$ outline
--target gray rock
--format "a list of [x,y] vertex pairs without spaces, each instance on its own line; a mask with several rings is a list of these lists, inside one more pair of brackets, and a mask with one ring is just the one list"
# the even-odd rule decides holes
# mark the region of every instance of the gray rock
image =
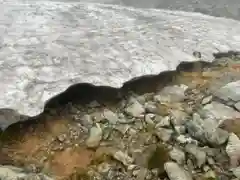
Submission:
[[210,170],[208,171],[204,174],[204,177],[207,179],[216,179],[217,177],[216,173],[212,170]]
[[197,141],[192,139],[191,137],[187,137],[187,136],[180,134],[182,135],[179,135],[176,139],[177,142],[181,144],[186,144],[191,143],[198,144],[198,142]]
[[172,160],[176,161],[177,163],[181,165],[182,164],[184,164],[185,160],[185,153],[181,150],[176,148],[172,148],[174,149],[170,151],[169,154]]
[[171,114],[173,118],[172,123],[176,126],[183,125],[187,119],[187,113],[183,112],[185,111],[177,110],[171,110]]
[[185,96],[184,91],[185,93],[185,91],[188,87],[185,85],[176,85],[172,86],[168,86],[164,88],[164,89],[159,92],[159,95],[155,95],[154,98],[155,101],[158,102],[176,102],[184,100]]
[[200,168],[204,165],[206,161],[206,157],[207,157],[205,152],[203,151],[197,146],[193,144],[187,144],[185,147],[186,152],[190,154],[195,158],[197,166]]
[[137,101],[135,101],[135,102],[129,105],[125,110],[126,113],[134,117],[138,117],[144,113],[145,111],[145,110],[141,104]]
[[154,115],[157,111],[157,108],[154,102],[147,102],[147,104],[146,102],[144,106],[147,113],[154,113]]
[[164,168],[170,180],[192,180],[192,178],[190,174],[182,168],[176,163],[172,162],[168,162],[164,164]]
[[226,152],[228,155],[230,159],[230,163],[231,167],[237,167],[239,165],[240,155],[240,140],[236,134],[232,133],[231,133],[229,137],[229,138],[226,148]]
[[170,117],[168,116],[163,117],[157,116],[156,117],[157,121],[161,121],[156,124],[156,128],[165,127],[169,127],[170,125]]
[[237,110],[240,111],[240,102],[239,102],[234,105]]
[[23,169],[12,166],[4,166],[0,165],[0,179],[7,180],[17,180],[21,179],[28,180],[53,180],[53,179],[43,174],[36,174],[23,172],[25,171]]
[[158,137],[159,138],[163,141],[166,142],[170,140],[172,136],[173,132],[173,130],[171,129],[159,128],[156,130],[156,134]]
[[228,137],[228,132],[219,128],[218,129],[216,123],[214,120],[210,119],[204,119],[206,120],[201,119],[199,115],[194,113],[193,120],[191,120],[186,123],[186,127],[189,134],[194,138],[204,143],[210,144],[210,145],[214,146],[218,146],[223,144],[227,141]]
[[201,105],[205,105],[211,102],[213,98],[213,96],[211,95],[209,96],[208,96],[204,98],[203,99],[201,103],[203,104]]
[[234,110],[234,109],[223,104],[215,101],[214,100],[211,104],[207,104],[203,109],[201,112],[204,117],[205,115],[205,118],[216,120],[217,124],[219,125],[226,119],[238,118],[240,117],[240,113]]
[[113,155],[114,158],[122,163],[126,166],[127,166],[131,165],[134,161],[135,160],[128,155],[128,154],[121,151],[116,151]]
[[116,116],[118,115],[113,112],[107,109],[104,109],[103,114],[104,118],[108,120],[110,122],[108,123],[115,124],[119,121],[119,120],[118,116]]
[[92,116],[87,114],[83,115],[80,119],[80,121],[83,126],[88,128],[92,126],[93,124]]
[[222,87],[214,93],[217,96],[221,99],[225,100],[226,101],[231,100],[236,102],[240,101],[240,80],[238,81],[237,81],[229,83],[226,85]]
[[99,124],[96,124],[96,127],[92,127],[90,130],[89,136],[87,140],[86,139],[86,143],[87,147],[91,148],[95,148],[95,147],[99,146],[100,142],[102,138],[103,134],[102,130]]

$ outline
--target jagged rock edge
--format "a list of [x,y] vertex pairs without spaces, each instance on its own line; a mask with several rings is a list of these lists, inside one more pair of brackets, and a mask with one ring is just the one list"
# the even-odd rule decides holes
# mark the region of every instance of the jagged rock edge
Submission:
[[27,121],[30,119],[35,118],[41,115],[45,112],[46,108],[47,105],[55,99],[56,101],[65,95],[62,94],[69,92],[68,91],[75,86],[80,85],[84,85],[84,84],[97,89],[97,91],[105,87],[113,90],[114,89],[119,93],[121,94],[123,89],[130,90],[125,86],[130,86],[135,83],[134,82],[143,80],[144,78],[148,78],[152,79],[155,77],[159,77],[164,76],[164,74],[168,75],[166,79],[168,80],[168,82],[164,81],[165,82],[164,86],[169,83],[172,78],[168,76],[171,74],[166,74],[168,73],[176,73],[181,71],[192,70],[193,68],[196,64],[200,64],[204,66],[206,65],[210,65],[210,66],[214,63],[216,59],[218,59],[222,57],[230,57],[238,55],[240,55],[240,51],[230,51],[232,50],[225,52],[220,52],[214,53],[212,54],[214,58],[212,61],[203,60],[193,61],[182,61],[176,66],[175,70],[173,70],[163,71],[158,74],[145,75],[137,77],[135,77],[123,83],[121,87],[119,88],[114,87],[110,86],[97,86],[91,83],[85,82],[84,82],[73,84],[68,87],[67,88],[56,95],[47,100],[44,105],[43,111],[35,116],[31,117],[32,116],[27,116],[23,114],[20,114],[17,110],[4,108],[0,109],[0,114],[7,113],[11,113],[13,117],[14,116],[18,118],[18,121],[9,125],[5,128],[2,128],[0,123],[0,133],[7,130],[10,127],[15,124],[21,123],[22,122]]

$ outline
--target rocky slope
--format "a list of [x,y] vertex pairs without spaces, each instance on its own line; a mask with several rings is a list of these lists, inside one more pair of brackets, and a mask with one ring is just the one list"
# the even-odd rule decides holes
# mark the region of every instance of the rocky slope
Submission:
[[233,53],[218,54],[214,63],[199,62],[191,63],[183,63],[174,71],[164,72],[157,76],[149,76],[129,82],[120,89],[105,87],[95,87],[87,85],[76,87],[49,102],[43,114],[26,122],[20,122],[12,125],[1,134],[0,165],[0,179],[71,179],[88,180],[92,179],[107,180],[117,179],[122,180],[235,180],[240,179],[240,55]]

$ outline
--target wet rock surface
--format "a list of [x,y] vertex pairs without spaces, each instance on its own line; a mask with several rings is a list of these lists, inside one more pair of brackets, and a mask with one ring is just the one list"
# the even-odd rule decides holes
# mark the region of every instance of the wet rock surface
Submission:
[[[92,179],[101,180],[110,180],[114,179],[125,180],[220,180],[234,180],[239,178],[240,158],[240,112],[235,106],[238,92],[236,88],[230,88],[231,92],[221,90],[240,80],[240,58],[232,55],[229,62],[229,57],[222,57],[213,62],[203,66],[198,69],[183,69],[168,76],[168,83],[162,84],[164,76],[160,76],[151,81],[136,83],[133,89],[122,90],[122,98],[106,100],[103,94],[100,99],[92,99],[91,91],[85,91],[84,97],[90,97],[76,101],[71,101],[65,104],[61,104],[56,107],[47,109],[43,114],[28,121],[15,123],[1,133],[0,146],[0,178],[17,179],[51,179],[88,180]],[[217,90],[222,92],[221,96],[215,94]],[[109,92],[104,94],[109,98]]]

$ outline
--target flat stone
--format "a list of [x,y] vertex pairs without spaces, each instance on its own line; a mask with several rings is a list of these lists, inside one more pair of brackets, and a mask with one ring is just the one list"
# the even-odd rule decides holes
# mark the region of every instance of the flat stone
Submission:
[[[45,104],[53,97],[60,94],[72,85],[79,83],[88,83],[98,86],[109,86],[119,88],[126,82],[136,77],[155,74],[169,70],[175,70],[181,61],[194,61],[199,60],[193,55],[193,51],[203,50],[202,59],[210,61],[214,59],[212,53],[216,51],[240,50],[240,43],[239,34],[236,30],[240,29],[240,22],[221,18],[215,18],[197,13],[187,12],[173,12],[169,10],[157,10],[152,9],[142,10],[126,7],[112,5],[77,2],[34,1],[30,3],[23,1],[12,1],[7,0],[0,4],[0,9],[4,9],[0,15],[2,31],[0,35],[1,45],[0,62],[1,66],[0,77],[0,109],[12,109],[19,114],[30,116],[35,116],[43,112]],[[151,19],[151,25],[147,27],[143,19]],[[200,38],[202,43],[198,49],[192,45],[198,43]],[[15,119],[8,122],[7,126],[20,120]]]
[[225,100],[226,101],[231,100],[236,102],[240,101],[240,80],[238,81],[237,81],[229,83],[226,85],[222,87],[214,93],[217,96],[221,99]]
[[182,168],[176,163],[172,162],[166,162],[164,166],[164,168],[170,180],[192,180],[192,178],[190,174]]
[[184,100],[185,96],[184,91],[185,93],[185,91],[188,87],[185,85],[176,85],[172,86],[168,86],[164,88],[164,89],[159,92],[159,95],[157,95],[154,97],[155,101],[162,102],[178,102]]
[[144,110],[143,105],[141,105],[138,101],[134,101],[134,103],[130,104],[125,110],[126,113],[134,117],[138,117],[144,113],[145,112],[145,108]]
[[116,116],[118,115],[113,112],[107,109],[104,109],[103,114],[104,118],[108,120],[110,122],[108,123],[115,124],[119,121],[119,120],[118,116]]
[[221,124],[225,119],[229,119],[238,118],[240,117],[240,113],[235,110],[232,108],[221,103],[214,101],[210,104],[205,105],[202,112],[206,119],[208,119],[207,118],[216,120],[218,124]]

